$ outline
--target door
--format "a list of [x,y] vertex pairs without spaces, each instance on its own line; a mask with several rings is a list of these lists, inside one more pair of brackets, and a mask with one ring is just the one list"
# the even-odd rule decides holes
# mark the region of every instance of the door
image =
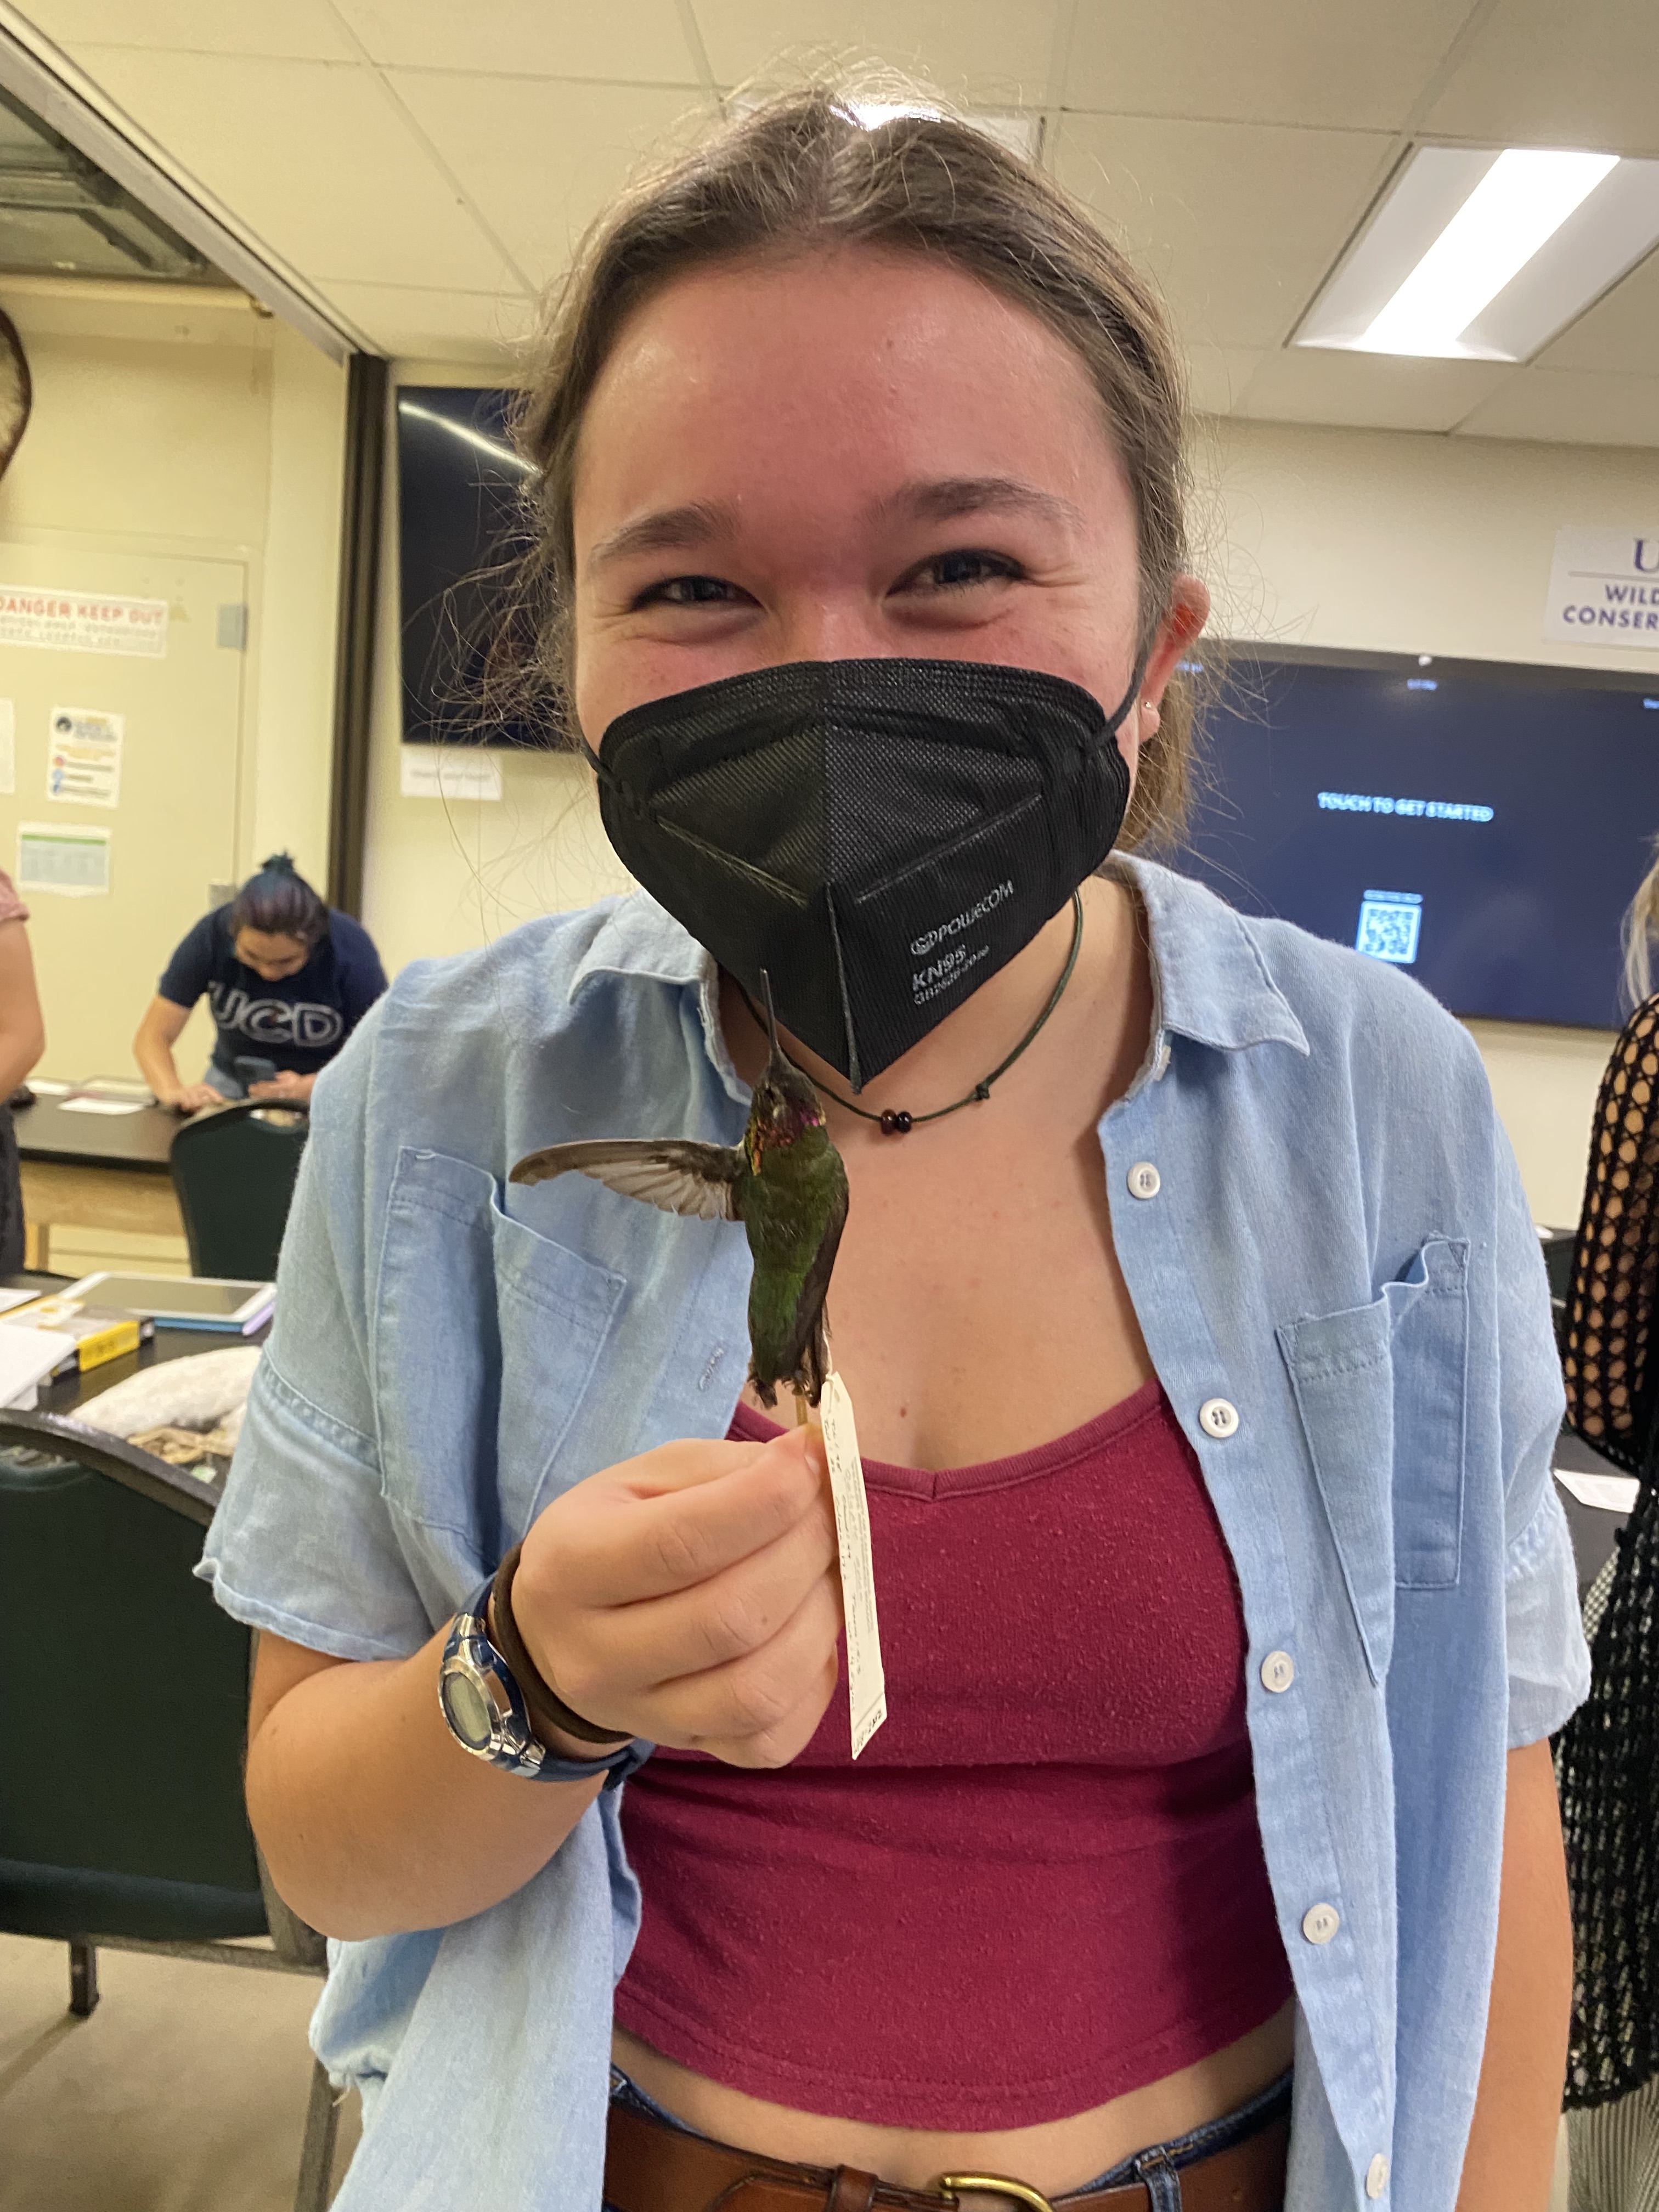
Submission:
[[[136,1076],[131,1040],[173,948],[234,873],[240,764],[246,570],[240,562],[106,550],[92,541],[62,538],[47,545],[0,541],[0,590],[24,586],[56,594],[166,602],[165,649],[158,655],[15,642],[16,619],[0,635],[0,696],[14,702],[15,790],[0,792],[0,866],[17,876],[19,825],[108,831],[108,891],[76,896],[22,885],[48,1039],[40,1073],[74,1080],[98,1074]],[[64,708],[123,718],[117,804],[90,803],[84,777],[49,776],[53,716]],[[205,1007],[198,1010],[176,1052],[183,1075],[198,1077],[213,1042]]]

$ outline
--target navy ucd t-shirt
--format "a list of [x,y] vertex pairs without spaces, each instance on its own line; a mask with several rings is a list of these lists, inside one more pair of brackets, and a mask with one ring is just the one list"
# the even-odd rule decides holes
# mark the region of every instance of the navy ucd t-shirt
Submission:
[[354,1027],[386,988],[386,977],[371,939],[356,920],[330,908],[330,928],[302,969],[279,981],[267,981],[235,957],[228,904],[202,917],[176,949],[158,985],[159,996],[188,1009],[205,993],[218,1030],[213,1060],[229,1073],[238,1054],[258,1054],[301,1075],[313,1074],[334,1057]]

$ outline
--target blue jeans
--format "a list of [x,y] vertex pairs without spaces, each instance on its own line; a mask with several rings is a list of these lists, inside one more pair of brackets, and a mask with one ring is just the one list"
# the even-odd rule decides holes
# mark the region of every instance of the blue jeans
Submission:
[[[1141,2182],[1148,2191],[1152,2212],[1182,2212],[1181,2170],[1210,2155],[1233,2148],[1289,2112],[1292,2075],[1288,2071],[1236,2110],[1188,2133],[1142,2149],[1082,2187],[1091,2191]],[[689,2136],[700,2134],[659,2106],[620,2069],[611,2066],[611,2102]],[[1057,2206],[1080,2190],[1055,2199]]]

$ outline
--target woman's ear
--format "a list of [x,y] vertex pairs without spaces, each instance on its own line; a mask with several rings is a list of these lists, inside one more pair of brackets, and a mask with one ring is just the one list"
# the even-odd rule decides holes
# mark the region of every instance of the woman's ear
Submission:
[[[1142,742],[1155,732],[1159,702],[1178,661],[1187,653],[1200,635],[1209,617],[1211,605],[1208,589],[1200,578],[1182,571],[1173,580],[1168,605],[1158,625],[1146,665],[1141,691]],[[1154,718],[1149,726],[1145,719],[1149,711]]]

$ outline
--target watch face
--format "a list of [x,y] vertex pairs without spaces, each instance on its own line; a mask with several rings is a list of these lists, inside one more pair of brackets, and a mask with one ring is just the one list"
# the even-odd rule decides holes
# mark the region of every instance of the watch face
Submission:
[[467,1748],[480,1752],[488,1750],[495,1738],[495,1712],[476,1674],[465,1665],[451,1662],[441,1674],[441,1695],[452,1728]]

